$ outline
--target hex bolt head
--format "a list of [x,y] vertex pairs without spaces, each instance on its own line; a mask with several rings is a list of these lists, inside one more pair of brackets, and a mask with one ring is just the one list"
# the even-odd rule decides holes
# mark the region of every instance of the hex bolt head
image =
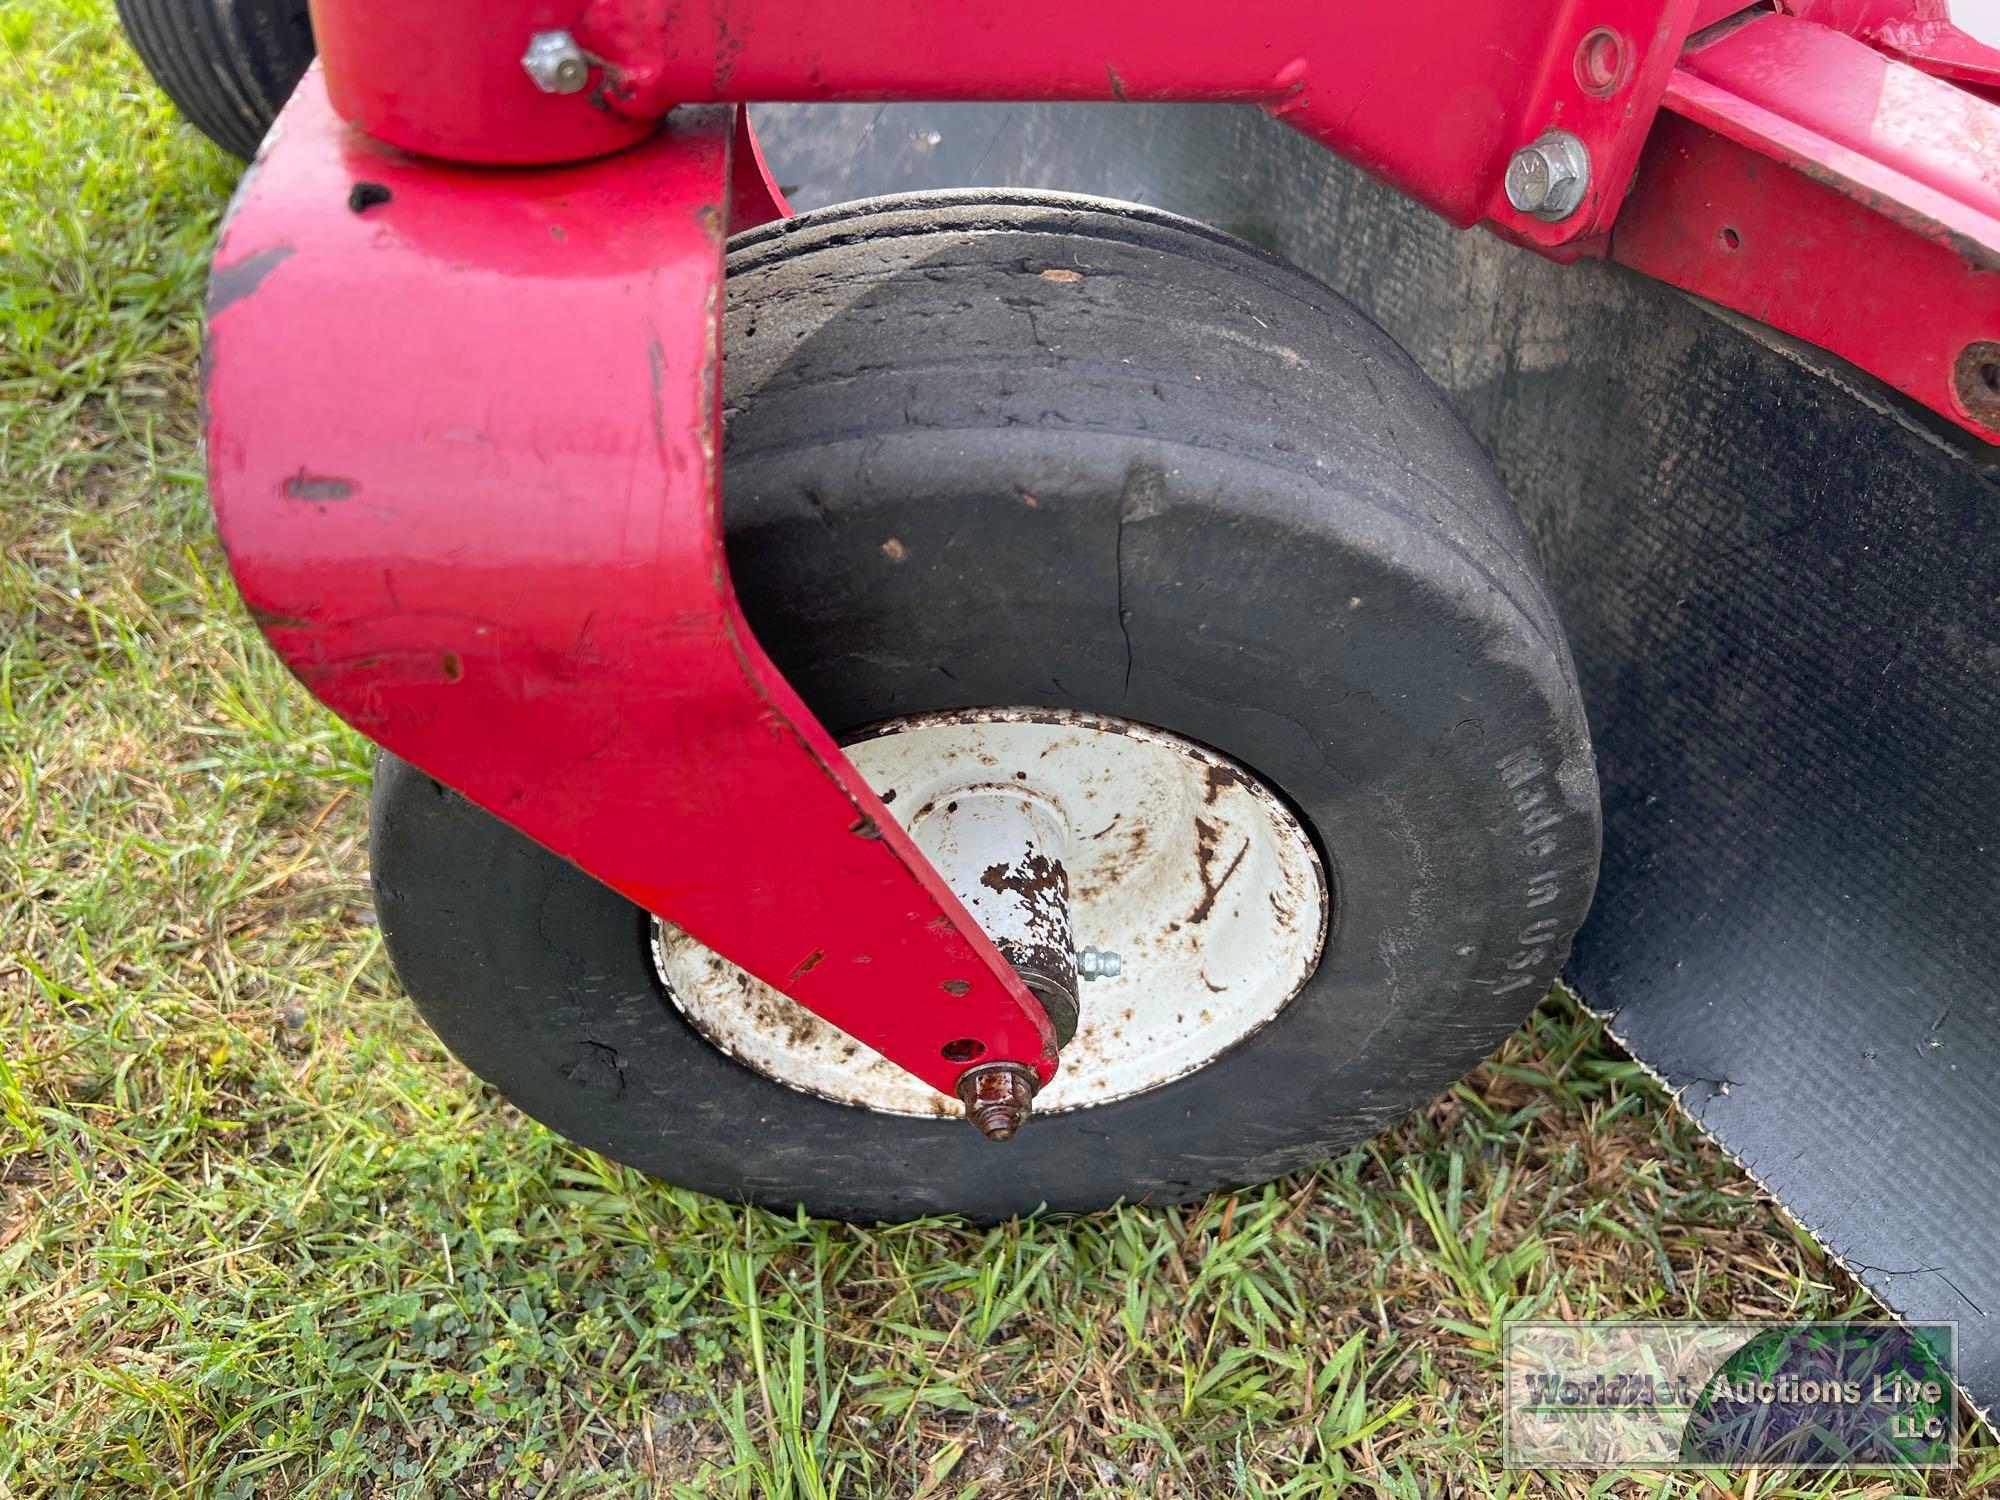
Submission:
[[1588,151],[1580,139],[1566,131],[1552,130],[1513,154],[1505,175],[1505,192],[1514,209],[1552,223],[1569,217],[1582,204],[1589,184],[1590,166]]
[[1016,1064],[998,1063],[971,1068],[958,1080],[957,1091],[966,1108],[968,1118],[987,1140],[1004,1141],[1012,1137],[1027,1120],[1038,1084],[1034,1074]]
[[1086,947],[1077,952],[1077,974],[1080,979],[1087,980],[1118,977],[1122,971],[1122,957],[1116,952]]
[[537,87],[544,92],[556,94],[573,94],[585,89],[590,69],[590,59],[567,31],[538,32],[532,36],[522,57],[522,65]]

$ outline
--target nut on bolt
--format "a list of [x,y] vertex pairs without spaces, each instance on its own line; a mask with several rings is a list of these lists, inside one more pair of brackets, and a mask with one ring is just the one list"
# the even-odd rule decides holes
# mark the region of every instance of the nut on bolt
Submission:
[[1011,1138],[1028,1118],[1038,1081],[1033,1073],[1017,1064],[995,1062],[970,1069],[958,1080],[957,1091],[966,1108],[968,1119],[988,1140],[1003,1141]]
[[586,88],[591,60],[568,32],[559,30],[536,33],[532,36],[522,57],[522,65],[538,88],[547,93],[573,94]]
[[1589,183],[1591,159],[1582,141],[1568,131],[1552,130],[1513,154],[1504,177],[1508,201],[1519,211],[1551,223],[1570,217],[1583,202]]

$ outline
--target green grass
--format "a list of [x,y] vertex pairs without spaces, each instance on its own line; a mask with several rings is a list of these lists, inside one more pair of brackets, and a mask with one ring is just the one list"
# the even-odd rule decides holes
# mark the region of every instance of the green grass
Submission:
[[[1870,1313],[1871,1305],[1568,1002],[1553,998],[1488,1067],[1414,1121],[1315,1172],[1197,1206],[974,1231],[939,1222],[872,1231],[748,1212],[639,1178],[528,1123],[455,1065],[404,1004],[370,921],[363,840],[369,747],[305,699],[245,622],[208,525],[197,445],[194,376],[204,259],[236,166],[175,121],[122,45],[105,3],[29,0],[0,13],[0,1058],[0,1495],[695,1495],[1891,1495],[1898,1483],[1847,1476],[1547,1480],[1498,1470],[1496,1338],[1511,1315],[1824,1316]],[[1937,1492],[1969,1492],[2000,1477],[1991,1449],[1976,1449]]]

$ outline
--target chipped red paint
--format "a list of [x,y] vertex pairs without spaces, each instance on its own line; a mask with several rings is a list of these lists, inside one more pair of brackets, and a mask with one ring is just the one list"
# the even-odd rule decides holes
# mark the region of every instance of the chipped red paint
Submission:
[[[521,172],[420,163],[344,128],[313,72],[298,89],[230,213],[217,253],[205,364],[211,496],[242,595],[288,666],[335,712],[408,760],[949,1094],[963,1071],[942,1049],[976,1036],[984,1059],[1054,1074],[1053,1038],[1039,1006],[758,648],[737,608],[724,561],[715,466],[720,290],[731,111],[691,110],[632,150],[572,167]],[[346,202],[357,179],[390,189],[364,216]]]

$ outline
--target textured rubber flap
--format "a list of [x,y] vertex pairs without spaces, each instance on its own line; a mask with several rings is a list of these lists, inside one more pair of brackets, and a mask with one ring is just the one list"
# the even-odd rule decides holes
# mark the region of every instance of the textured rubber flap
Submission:
[[2000,1399],[2000,1053],[2000,497],[1994,455],[1888,404],[1867,379],[1615,267],[1557,268],[1478,233],[1457,234],[1263,116],[1233,109],[1069,106],[766,107],[755,118],[776,175],[800,207],[918,187],[997,185],[1061,188],[1146,202],[1235,230],[1318,274],[1380,321],[1451,395],[1496,460],[1540,547],[1578,660],[1607,802],[1604,863],[1596,906],[1569,970],[1580,993],[1718,1140],[1888,1306],[1904,1316],[1960,1324],[1962,1384],[1980,1408]]

